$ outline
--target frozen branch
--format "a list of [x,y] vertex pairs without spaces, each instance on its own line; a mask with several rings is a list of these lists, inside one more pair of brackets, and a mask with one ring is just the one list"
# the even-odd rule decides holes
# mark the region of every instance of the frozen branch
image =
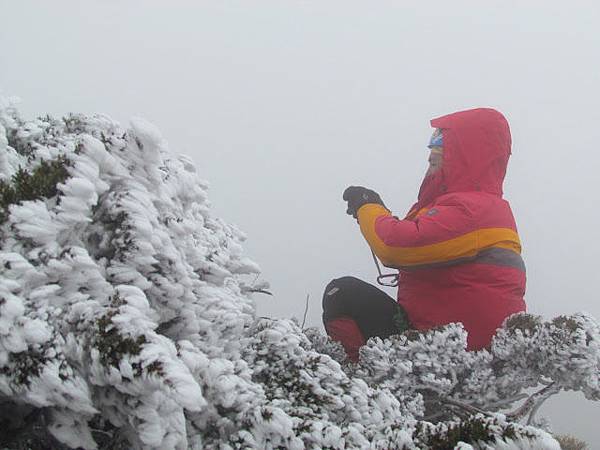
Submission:
[[461,409],[469,413],[470,415],[477,414],[489,415],[489,413],[483,410],[469,404],[462,402],[458,400],[447,397],[443,397],[439,399],[443,404],[450,405]]
[[509,421],[518,421],[531,412],[528,422],[533,419],[533,416],[545,400],[556,393],[560,392],[561,388],[556,383],[552,383],[531,395],[519,408],[512,412],[507,414],[506,416]]
[[520,394],[504,399],[499,400],[495,402],[485,403],[485,409],[490,410],[496,410],[510,407],[516,402],[530,397],[526,394]]
[[246,292],[255,293],[259,293],[268,295],[273,296],[273,293],[265,289],[253,289],[251,288],[246,290]]
[[302,323],[301,327],[303,331],[304,330],[307,314],[309,306],[309,298],[310,294],[307,294],[306,298],[304,314]]

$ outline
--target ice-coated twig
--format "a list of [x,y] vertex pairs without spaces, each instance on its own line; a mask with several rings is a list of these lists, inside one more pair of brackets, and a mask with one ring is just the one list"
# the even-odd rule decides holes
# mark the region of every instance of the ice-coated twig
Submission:
[[471,414],[477,414],[490,415],[489,413],[481,409],[466,403],[462,402],[458,400],[447,397],[440,397],[440,401],[445,404],[457,407]]
[[248,289],[247,292],[254,293],[260,293],[268,295],[273,296],[273,293],[265,289]]
[[539,410],[542,405],[548,398],[557,393],[561,390],[560,388],[555,386],[555,388],[550,390],[543,396],[538,399],[532,409],[530,413],[527,421],[527,425],[534,425],[535,421],[535,416]]
[[541,405],[546,399],[560,391],[561,387],[554,382],[534,393],[518,408],[514,411],[506,415],[507,420],[512,421],[519,421],[531,411],[532,415],[529,416],[528,423],[533,419],[535,414]]
[[491,410],[506,408],[510,406],[514,403],[521,400],[528,398],[528,394],[520,394],[504,399],[499,400],[495,402],[486,403],[485,406],[486,409]]
[[307,294],[306,298],[304,314],[302,323],[301,328],[304,331],[306,319],[309,306],[309,300],[310,294]]

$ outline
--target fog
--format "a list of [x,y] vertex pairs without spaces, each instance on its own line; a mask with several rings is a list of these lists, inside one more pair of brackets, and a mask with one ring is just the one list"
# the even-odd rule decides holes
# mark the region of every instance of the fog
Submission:
[[[209,182],[215,214],[247,232],[246,252],[260,264],[275,296],[256,296],[259,315],[303,318],[306,295],[310,295],[307,324],[320,326],[322,288],[335,276],[353,275],[375,283],[376,269],[355,221],[346,214],[341,195],[346,186],[357,183],[377,190],[394,213],[402,215],[414,201],[427,164],[427,142],[431,133],[430,118],[479,105],[497,108],[506,115],[513,133],[513,152],[505,184],[505,195],[513,207],[523,245],[528,277],[527,302],[529,311],[549,317],[585,310],[600,319],[597,266],[600,259],[598,188],[600,125],[600,7],[596,2],[518,1],[491,2],[463,1],[446,2],[266,1],[15,1],[0,0],[0,92],[22,98],[21,111],[29,119],[47,113],[59,116],[72,112],[105,113],[125,124],[132,115],[144,116],[160,128],[174,152],[189,155]],[[543,407],[558,432],[570,432],[594,446],[599,440],[600,405],[563,393]]]

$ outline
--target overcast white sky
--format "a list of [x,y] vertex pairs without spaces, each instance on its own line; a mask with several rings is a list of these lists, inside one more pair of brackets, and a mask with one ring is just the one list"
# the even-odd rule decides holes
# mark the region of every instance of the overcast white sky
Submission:
[[[528,310],[548,317],[585,310],[600,319],[597,270],[600,253],[598,196],[600,128],[600,6],[595,1],[422,1],[151,1],[146,0],[62,1],[0,0],[0,93],[22,97],[22,115],[32,118],[47,113],[59,116],[70,112],[105,113],[124,123],[134,114],[147,118],[160,128],[174,152],[190,155],[212,187],[210,196],[217,214],[248,233],[247,253],[262,266],[265,278],[270,280],[276,298],[257,297],[260,315],[302,318],[305,295],[310,294],[309,324],[320,325],[322,289],[331,278],[349,274],[374,282],[376,271],[355,222],[346,215],[341,193],[348,184],[362,184],[379,191],[387,205],[400,215],[413,203],[425,168],[431,117],[471,107],[495,106],[507,116],[513,132],[513,152],[505,187],[519,226],[528,272]],[[600,405],[563,393],[544,408],[559,432],[570,432],[588,441],[594,449],[600,442]]]

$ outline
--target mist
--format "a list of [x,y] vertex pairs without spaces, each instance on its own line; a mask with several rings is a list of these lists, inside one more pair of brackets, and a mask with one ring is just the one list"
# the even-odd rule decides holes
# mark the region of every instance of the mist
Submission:
[[[414,201],[426,167],[431,117],[473,107],[493,107],[503,112],[512,127],[513,151],[505,184],[505,196],[511,204],[521,236],[528,280],[526,300],[529,312],[548,318],[584,310],[600,319],[597,267],[600,256],[598,196],[600,73],[600,6],[592,0],[566,3],[556,1],[456,2],[256,1],[101,1],[0,2],[3,23],[0,29],[0,93],[21,98],[22,115],[31,118],[48,113],[59,117],[70,112],[104,113],[126,124],[131,116],[144,116],[160,129],[174,152],[188,155],[211,185],[210,197],[216,214],[247,233],[246,251],[263,268],[263,277],[270,281],[274,297],[255,295],[259,315],[302,319],[308,295],[307,325],[321,326],[321,292],[332,278],[350,274],[375,284],[376,268],[355,221],[346,214],[341,192],[349,185],[364,185],[377,191],[396,215],[403,215]],[[600,438],[596,425],[600,405],[563,393],[543,407],[557,432],[573,434],[593,446]]]

